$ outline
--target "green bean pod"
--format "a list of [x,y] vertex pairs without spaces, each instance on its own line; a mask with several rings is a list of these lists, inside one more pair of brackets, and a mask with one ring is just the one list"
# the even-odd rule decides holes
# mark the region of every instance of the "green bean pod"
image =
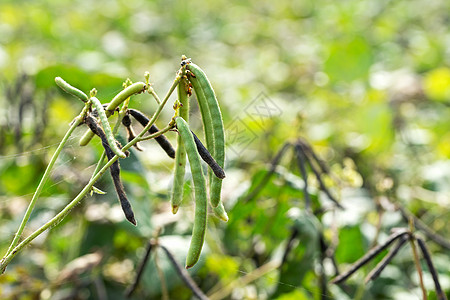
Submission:
[[[198,66],[193,63],[188,63],[187,68],[191,73],[190,80],[196,93],[202,115],[208,149],[218,164],[223,170],[225,157],[225,143],[223,123],[219,105],[213,89],[206,75]],[[210,199],[212,207],[217,207],[220,202],[220,198],[222,183],[221,179],[210,175]],[[203,111],[207,111],[201,107],[208,107],[209,112],[209,116],[204,116]],[[211,137],[213,135],[213,142],[209,141]],[[209,132],[208,131],[212,131],[212,134]]]
[[[136,82],[123,90],[118,94],[114,97],[105,110],[106,112],[106,117],[111,116],[115,109],[124,101],[128,98],[135,94],[141,93],[149,87],[143,82]],[[91,130],[87,130],[80,140],[79,145],[84,146],[88,144],[95,134]]]
[[180,117],[176,117],[175,121],[177,125],[178,131],[182,141],[186,149],[186,151],[190,164],[193,179],[195,195],[195,216],[192,237],[186,260],[186,269],[190,268],[198,261],[204,241],[206,231],[207,213],[207,203],[206,180],[203,174],[200,157],[192,134],[186,122]]
[[126,158],[126,154],[121,151],[117,145],[116,141],[114,137],[110,126],[104,109],[100,101],[95,97],[91,97],[91,100],[96,110],[97,110],[100,121],[107,138],[108,142],[109,145],[112,151],[121,158]]
[[89,99],[87,95],[85,93],[78,89],[72,86],[61,78],[62,77],[56,77],[55,80],[56,84],[63,90],[67,93],[72,95],[73,96],[78,98],[84,102],[87,102]]
[[213,211],[216,216],[222,220],[222,221],[227,222],[229,219],[222,202],[220,202],[217,207],[213,207]]
[[[173,214],[176,214],[180,205],[182,201],[183,193],[185,171],[186,159],[186,150],[181,138],[181,135],[178,135],[177,140],[177,146],[175,156],[175,161],[174,178],[171,196],[171,202],[172,210]],[[179,116],[182,117],[188,124],[189,116],[189,100],[186,88],[187,88],[187,80],[184,78],[180,80],[180,81],[177,87],[178,99],[181,105],[179,109]]]

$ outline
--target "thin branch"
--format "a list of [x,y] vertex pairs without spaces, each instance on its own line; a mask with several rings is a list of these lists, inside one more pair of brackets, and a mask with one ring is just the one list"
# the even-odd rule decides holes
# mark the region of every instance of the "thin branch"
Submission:
[[309,154],[314,161],[318,164],[322,172],[329,175],[330,173],[330,171],[328,167],[325,162],[318,157],[315,152],[312,148],[310,144],[305,140],[301,138],[298,139],[298,144],[300,144],[303,149],[304,149],[306,153],[304,154]]
[[305,207],[307,211],[311,211],[311,201],[310,196],[308,190],[308,178],[305,166],[305,157],[301,147],[298,143],[295,146],[295,151],[297,159],[297,163],[299,167],[301,174],[303,178],[304,182],[303,192],[305,200]]
[[281,159],[285,153],[291,145],[291,143],[287,142],[286,142],[278,152],[274,158],[273,159],[271,163],[269,171],[267,172],[260,182],[243,200],[243,202],[247,202],[252,199],[256,197],[268,182],[275,171]]
[[[413,252],[413,256],[417,272],[418,272],[420,286],[422,291],[423,299],[424,300],[428,299],[427,298],[427,293],[424,285],[422,268],[421,268],[419,256],[417,250],[415,243],[415,237],[412,235],[410,235],[409,238],[410,243],[412,252]],[[410,232],[413,232],[414,228],[414,222],[412,218],[409,219],[409,224]]]
[[360,268],[375,257],[381,252],[388,247],[397,239],[405,235],[410,235],[409,231],[403,229],[389,236],[386,242],[373,248],[361,258],[350,267],[350,269],[334,278],[330,283],[335,284],[339,284],[347,279]]
[[159,252],[155,251],[154,259],[155,265],[155,267],[157,271],[158,276],[160,280],[162,296],[161,300],[168,300],[169,298],[169,296],[166,281],[161,266],[160,268],[158,253]]
[[437,296],[438,300],[447,300],[447,298],[440,285],[438,275],[436,270],[432,262],[430,254],[427,247],[425,243],[421,238],[417,237],[416,238],[416,239],[426,262],[429,270],[432,276],[435,286]]
[[286,263],[287,259],[288,256],[292,249],[294,242],[297,237],[299,233],[299,231],[297,227],[293,226],[291,232],[291,234],[286,245],[283,255],[281,264],[280,265],[280,270],[285,263]]
[[[67,205],[54,217],[31,234],[25,239],[12,249],[9,252],[0,262],[0,273],[4,273],[7,266],[14,257],[19,252],[27,245],[38,236],[49,228],[61,222],[65,217],[85,196],[92,188],[94,184],[108,169],[119,157],[116,155],[106,163],[96,175],[91,178],[87,184],[73,200]],[[184,68],[183,66],[177,73],[177,75],[165,98],[155,112],[146,127],[131,141],[122,148],[122,151],[126,151],[137,142],[144,135],[159,116],[162,110],[181,78]],[[75,122],[82,122],[78,116],[75,120]],[[87,114],[87,106],[83,110],[84,114]],[[156,135],[160,132],[154,134]]]
[[[80,114],[76,117],[55,151],[34,194],[30,202],[13,240],[10,245],[7,252],[6,251],[5,257],[10,254],[17,245],[22,235],[24,229],[30,217],[39,196],[46,182],[50,175],[52,169],[58,157],[69,138],[78,125],[82,123],[84,118],[87,113],[89,108],[87,103],[84,108]],[[5,271],[2,267],[0,274],[1,274]]]
[[336,260],[335,256],[335,252],[332,247],[329,246],[326,241],[323,235],[323,232],[320,232],[319,237],[320,246],[322,259],[323,260],[328,257],[331,261],[334,269],[334,275],[336,276],[340,274],[340,273]]
[[170,261],[174,267],[177,273],[180,277],[185,283],[188,288],[192,291],[195,296],[201,300],[207,300],[209,299],[200,289],[189,274],[176,260],[172,253],[164,246],[160,244],[161,249],[165,252]]
[[143,274],[143,272],[148,261],[151,253],[154,248],[153,249],[153,244],[150,240],[147,244],[144,256],[143,257],[138,266],[136,276],[132,283],[125,292],[125,296],[129,299],[136,289],[140,281]]
[[320,189],[324,192],[331,201],[335,203],[337,207],[343,209],[343,207],[335,198],[329,191],[327,187],[325,185],[321,177],[320,173],[316,168],[309,157],[307,156],[308,152],[305,152],[304,145],[302,144],[298,144],[303,151],[306,155],[304,156],[310,167],[312,171],[315,175],[318,181]]
[[398,205],[397,208],[401,213],[403,218],[408,222],[410,218],[412,218],[414,222],[415,227],[423,232],[428,238],[444,248],[450,250],[450,241],[440,235],[436,233],[422,221],[421,220],[406,209]]
[[[321,232],[320,230],[319,235],[320,259],[319,262],[320,267],[319,282],[320,291],[321,299],[325,299],[324,300],[328,298],[328,289],[327,285],[328,285],[326,273],[324,265],[324,262],[327,257],[327,250],[328,246],[325,241],[322,230]],[[337,270],[335,270],[335,274],[339,274]]]
[[150,94],[154,97],[155,101],[159,104],[161,103],[161,101],[155,91],[151,85],[149,85],[148,92]]

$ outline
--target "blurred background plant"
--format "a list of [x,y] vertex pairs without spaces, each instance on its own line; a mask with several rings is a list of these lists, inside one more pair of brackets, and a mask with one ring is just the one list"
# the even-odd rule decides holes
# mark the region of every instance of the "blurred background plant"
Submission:
[[[21,1],[3,0],[0,6],[0,251],[5,252],[50,156],[73,118],[82,107],[81,103],[58,90],[53,78],[59,76],[86,92],[95,87],[102,102],[106,102],[121,89],[121,84],[128,76],[136,82],[148,70],[155,90],[163,94],[170,85],[183,53],[204,69],[213,84],[222,108],[228,146],[223,196],[231,220],[227,225],[210,216],[207,244],[199,266],[190,272],[201,289],[209,295],[232,288],[224,297],[235,299],[357,299],[419,299],[421,294],[411,252],[403,248],[377,281],[363,285],[365,268],[348,281],[346,287],[321,284],[321,273],[328,280],[335,274],[330,260],[324,260],[323,270],[318,267],[319,256],[318,231],[335,252],[335,260],[340,269],[344,269],[389,235],[389,229],[407,224],[399,211],[385,203],[391,203],[410,211],[434,231],[444,237],[449,237],[450,175],[450,35],[448,28],[450,1],[431,1],[327,1],[323,0],[215,2],[191,1]],[[173,162],[151,141],[142,144],[146,150],[122,161],[123,179],[136,212],[139,227],[133,228],[123,219],[111,182],[106,175],[98,186],[109,194],[89,196],[60,224],[33,242],[32,246],[16,257],[0,280],[1,299],[122,299],[123,292],[130,283],[147,242],[158,227],[164,228],[159,240],[183,262],[189,240],[193,214],[190,187],[186,185],[184,207],[173,217],[168,202]],[[89,178],[102,149],[98,140],[83,148],[77,146],[84,129],[79,129],[63,151],[28,224],[28,230],[36,229],[74,197]],[[285,154],[271,178],[258,194],[247,201],[242,201],[271,168],[270,162],[285,141],[294,141],[300,137],[306,139],[330,168],[332,176],[325,176],[324,181],[345,208],[337,211],[320,191],[312,172],[307,178],[314,207],[325,210],[306,216],[302,177],[292,153]],[[162,253],[157,259],[165,277],[170,299],[188,299],[193,295],[174,275],[173,267]],[[430,241],[428,245],[444,291],[450,293],[449,250]],[[161,280],[152,261],[147,267],[134,297],[161,298]],[[296,229],[297,235],[288,258],[290,269],[272,268],[252,280],[235,282],[273,260],[281,259],[285,248]],[[130,105],[151,114],[156,106],[150,96],[140,95],[133,98]],[[424,281],[431,300],[435,296],[431,275],[424,267]],[[69,262],[82,258],[82,268],[69,269]],[[167,107],[161,120],[171,118],[171,108]]]

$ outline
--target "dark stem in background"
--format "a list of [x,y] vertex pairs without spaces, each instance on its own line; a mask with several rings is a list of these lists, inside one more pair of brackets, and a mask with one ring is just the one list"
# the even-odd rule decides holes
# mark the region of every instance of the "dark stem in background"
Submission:
[[191,290],[196,297],[202,300],[207,300],[208,298],[200,289],[193,280],[189,274],[176,260],[173,255],[165,246],[161,245],[159,245],[161,249],[165,252],[170,261],[174,267],[177,273],[180,277],[185,283],[187,287]]
[[322,232],[320,232],[319,235],[320,236],[319,241],[320,250],[321,250],[319,263],[320,267],[319,283],[321,299],[324,300],[329,299],[327,286],[328,282],[324,265],[324,262],[327,257],[327,246],[324,239]]
[[151,253],[154,248],[152,243],[151,241],[147,243],[146,250],[144,256],[140,262],[138,267],[137,270],[136,276],[132,284],[125,292],[125,296],[129,299],[136,289],[141,279],[143,272],[148,261]]
[[272,161],[268,173],[264,176],[259,184],[255,187],[253,191],[248,194],[242,201],[247,202],[252,199],[255,198],[268,182],[270,178],[275,172],[276,168],[278,165],[281,159],[285,153],[289,148],[292,144],[288,142],[286,142],[278,152]]
[[319,238],[320,242],[320,248],[322,252],[322,254],[324,258],[328,258],[331,260],[334,270],[334,276],[336,276],[340,274],[340,273],[336,260],[335,256],[335,252],[327,243],[323,235],[323,232],[320,232]]
[[283,254],[282,261],[279,267],[280,270],[287,261],[287,258],[292,249],[294,242],[297,237],[299,233],[298,228],[294,226],[291,229],[291,234],[286,245],[286,247]]
[[330,171],[328,167],[325,162],[318,157],[308,142],[307,143],[305,139],[299,138],[297,143],[302,147],[305,152],[309,154],[314,161],[316,161],[320,168],[322,172],[329,175],[330,173]]
[[[299,151],[302,151],[305,155],[306,160],[309,164],[310,168],[315,175],[319,183],[320,189],[326,194],[329,199],[335,203],[337,207],[343,209],[342,205],[338,203],[338,201],[334,198],[325,185],[322,180],[320,172],[318,171],[311,160],[315,158],[312,155],[313,152],[309,151],[305,151],[304,145],[300,143],[296,144],[299,146]],[[310,158],[308,155],[309,153],[311,156]]]
[[435,286],[437,298],[440,300],[447,300],[447,298],[440,285],[437,273],[432,262],[430,254],[426,246],[426,245],[422,239],[418,237],[416,237],[416,239],[423,255],[433,279]]
[[[155,139],[162,149],[166,152],[169,157],[174,158],[175,158],[175,151],[171,144],[164,135],[161,135],[155,138]],[[134,109],[128,109],[128,113],[131,115],[144,127],[149,123],[149,118],[143,114],[143,113],[138,110]],[[154,125],[152,125],[148,131],[150,134],[158,132],[160,130]]]
[[305,201],[305,207],[307,211],[311,211],[311,201],[308,190],[308,180],[306,171],[305,166],[305,157],[301,147],[298,143],[295,146],[295,152],[297,159],[297,163],[304,181],[304,185],[303,190]]
[[404,208],[400,206],[397,206],[397,208],[400,212],[405,221],[408,222],[410,218],[412,218],[414,222],[414,226],[419,229],[430,239],[439,245],[449,250],[450,250],[450,241],[449,241],[443,237],[436,233],[430,228],[422,221],[410,212]]
[[[110,166],[110,171],[119,200],[123,211],[128,221],[135,225],[136,225],[136,221],[134,215],[131,205],[127,198],[124,188],[120,179],[120,170],[119,161],[117,160]],[[115,155],[109,146],[107,138],[103,130],[97,122],[92,116],[88,115],[86,118],[86,123],[91,130],[93,132],[100,137],[103,146],[108,160],[111,160]]]

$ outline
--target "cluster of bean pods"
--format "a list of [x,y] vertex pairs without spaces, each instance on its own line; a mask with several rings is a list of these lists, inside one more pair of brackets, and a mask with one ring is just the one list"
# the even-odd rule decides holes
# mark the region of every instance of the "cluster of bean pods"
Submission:
[[[219,105],[213,89],[205,73],[196,65],[184,57],[182,64],[186,66],[186,72],[178,85],[178,112],[175,120],[179,135],[177,145],[174,179],[171,201],[173,214],[177,212],[182,199],[186,159],[186,153],[190,164],[193,179],[195,199],[195,217],[192,238],[186,261],[186,268],[190,268],[198,261],[204,241],[206,231],[207,213],[207,192],[206,179],[201,166],[201,158],[208,164],[210,204],[215,214],[224,221],[229,221],[220,197],[222,184],[222,179],[226,177],[224,171],[225,145],[223,123]],[[205,135],[206,147],[202,144],[197,136],[188,127],[189,115],[189,97],[191,93],[191,86],[194,89],[202,117]]]
[[[191,242],[188,251],[186,262],[186,268],[191,268],[198,260],[203,246],[206,231],[208,194],[207,181],[201,165],[201,159],[208,165],[208,179],[210,204],[214,213],[223,221],[229,221],[221,199],[221,193],[222,181],[225,177],[224,166],[225,151],[224,128],[220,108],[212,86],[204,72],[183,55],[181,66],[181,78],[178,83],[177,88],[178,98],[174,106],[176,112],[170,124],[177,129],[178,134],[176,151],[163,134],[154,138],[170,158],[175,158],[174,178],[171,196],[172,213],[176,214],[182,202],[186,162],[189,161],[194,186],[195,204],[195,216]],[[95,96],[95,90],[91,91],[90,98],[78,89],[72,86],[59,77],[55,79],[58,86],[68,93],[91,105],[90,111],[85,118],[84,122],[89,128],[80,141],[81,146],[87,145],[95,134],[99,137],[105,150],[106,157],[110,160],[116,155],[122,159],[128,157],[128,151],[122,151],[120,144],[115,138],[108,120],[123,102],[133,95],[152,89],[148,83],[138,82],[127,86],[107,104],[102,104]],[[120,177],[120,167],[117,159],[110,167],[110,171],[121,206],[128,221],[136,225],[134,214],[123,187]],[[192,87],[195,92],[202,118],[205,135],[206,148],[195,133],[191,131],[188,125],[189,119],[189,98],[192,94]],[[125,114],[122,119],[122,124],[127,130],[129,142],[135,139],[136,135],[133,130],[130,115],[145,128],[150,121],[146,115],[138,110],[125,106]],[[157,133],[159,129],[153,124],[147,131],[151,134]],[[133,145],[137,150],[141,150],[137,142]]]

